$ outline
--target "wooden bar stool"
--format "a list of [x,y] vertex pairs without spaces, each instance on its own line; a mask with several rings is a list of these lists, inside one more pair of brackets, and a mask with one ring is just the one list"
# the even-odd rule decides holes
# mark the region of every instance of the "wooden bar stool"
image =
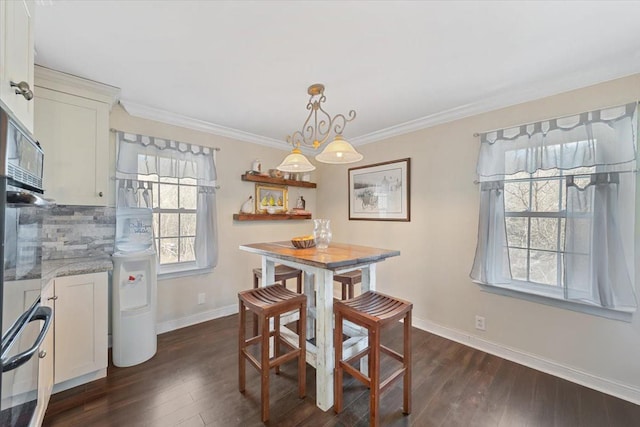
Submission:
[[[370,425],[378,427],[379,423],[379,407],[380,393],[401,376],[403,377],[403,414],[409,414],[411,410],[411,321],[412,303],[373,291],[369,291],[353,299],[342,301],[334,301],[335,325],[334,333],[335,355],[334,393],[335,397],[334,409],[336,413],[342,412],[342,387],[343,371],[347,372],[370,388]],[[368,347],[346,360],[342,360],[342,340],[343,320],[348,320],[368,330]],[[404,342],[402,355],[381,344],[380,336],[381,328],[404,317]],[[402,363],[402,367],[394,372],[385,380],[381,382],[380,373],[380,355],[381,351]],[[368,377],[350,365],[365,356],[369,355],[369,368]]]
[[[298,294],[302,294],[302,271],[285,265],[276,265],[275,267],[274,282],[280,282],[285,287],[287,279],[297,278],[296,291]],[[255,289],[259,287],[259,281],[262,277],[262,268],[253,268],[253,288]],[[254,335],[258,335],[258,328],[257,317],[254,315],[254,327],[253,329]],[[296,328],[296,332],[299,332],[299,325],[297,322]]]
[[349,272],[338,275],[333,276],[334,281],[340,282],[342,286],[341,299],[343,300],[350,299],[354,297],[354,285],[360,283],[362,279],[362,270],[355,270]]
[[[288,266],[282,265],[276,265],[274,277],[275,277],[275,282],[280,282],[284,286],[286,286],[286,282],[288,279],[297,278],[297,283],[296,292],[300,294],[302,293],[302,271]],[[253,268],[253,274],[254,282],[253,287],[254,289],[259,287],[259,281],[262,277],[262,268]]]
[[[279,373],[279,365],[298,357],[298,385],[300,398],[304,398],[306,393],[306,339],[305,335],[307,299],[305,295],[294,293],[281,285],[277,284],[238,293],[239,303],[239,391],[244,393],[246,380],[245,359],[261,373],[261,411],[262,421],[266,422],[269,417],[269,377],[271,368],[275,368],[276,373]],[[298,347],[294,347],[283,339],[280,334],[280,315],[298,309],[300,316],[300,327]],[[261,335],[246,339],[246,308],[258,316],[261,327]],[[260,360],[253,356],[246,348],[255,344],[260,344]],[[269,339],[274,336],[274,356],[270,359],[269,352]],[[290,352],[280,355],[281,344],[290,348]],[[270,318],[274,319],[274,330],[270,331]]]

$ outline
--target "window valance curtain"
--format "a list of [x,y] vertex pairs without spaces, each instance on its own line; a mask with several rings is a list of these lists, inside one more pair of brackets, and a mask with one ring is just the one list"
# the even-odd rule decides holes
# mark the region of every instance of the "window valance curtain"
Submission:
[[121,180],[143,180],[143,175],[157,175],[162,178],[191,178],[196,180],[198,187],[196,222],[196,234],[194,243],[196,263],[199,268],[213,267],[217,265],[218,255],[217,233],[216,181],[217,177],[214,148],[143,135],[117,132],[118,151],[116,165],[116,179]]
[[117,178],[138,179],[140,175],[152,175],[156,174],[161,177],[192,178],[197,180],[198,185],[214,187],[216,182],[216,170],[214,158],[215,149],[208,147],[149,136],[117,132],[118,140],[118,155],[116,165]]
[[547,170],[555,168],[564,170],[582,167],[598,166],[600,172],[636,170],[637,110],[638,103],[634,102],[626,105],[528,124],[517,127],[484,133],[480,135],[481,146],[477,167],[478,181],[491,181],[503,179],[505,175],[509,175],[521,172],[533,173],[539,169]]

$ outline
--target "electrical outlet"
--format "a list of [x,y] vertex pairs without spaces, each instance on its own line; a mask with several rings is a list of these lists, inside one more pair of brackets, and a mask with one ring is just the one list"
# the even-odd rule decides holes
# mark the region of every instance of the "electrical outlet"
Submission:
[[479,330],[484,331],[486,330],[485,319],[485,317],[477,315],[475,317],[475,328]]
[[199,293],[198,296],[198,304],[204,304],[206,300],[206,294],[204,293]]

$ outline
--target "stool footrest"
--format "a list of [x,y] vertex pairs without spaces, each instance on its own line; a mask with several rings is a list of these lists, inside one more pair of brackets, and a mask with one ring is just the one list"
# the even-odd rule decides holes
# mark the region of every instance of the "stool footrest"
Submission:
[[381,382],[379,387],[381,391],[381,392],[388,386],[393,383],[393,381],[404,374],[406,370],[403,366],[402,368],[400,368],[394,372],[388,377],[383,381]]
[[359,371],[359,370],[344,362],[340,362],[340,367],[349,374],[356,379],[368,387],[372,386],[371,385],[371,379]]
[[269,363],[269,368],[272,368],[280,365],[294,359],[300,355],[300,351],[298,350],[294,350],[279,356],[271,359]]
[[404,362],[404,356],[390,348],[385,346],[381,344],[380,347],[381,352],[383,352],[392,357],[401,363]]

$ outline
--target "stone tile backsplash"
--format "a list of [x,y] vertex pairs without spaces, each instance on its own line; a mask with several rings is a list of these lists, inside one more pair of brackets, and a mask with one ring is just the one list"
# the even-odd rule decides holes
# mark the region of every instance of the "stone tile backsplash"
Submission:
[[42,252],[43,260],[54,260],[72,258],[105,256],[113,253],[114,249],[116,213],[115,208],[105,207],[58,205],[48,211],[44,218],[42,226]]

